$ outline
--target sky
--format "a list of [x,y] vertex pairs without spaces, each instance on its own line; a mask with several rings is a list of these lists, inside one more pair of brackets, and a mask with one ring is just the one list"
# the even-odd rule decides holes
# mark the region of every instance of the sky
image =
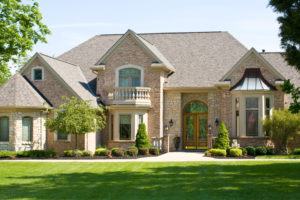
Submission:
[[278,14],[274,13],[271,7],[268,7],[268,0],[37,0],[43,17],[43,23],[47,25],[53,34],[47,36],[48,44],[43,44],[39,43],[34,46],[34,51],[29,53],[41,52],[53,56],[58,56],[94,36],[101,34],[106,34],[125,33],[127,29],[131,29],[137,33],[162,32],[186,32],[227,31],[231,34],[249,49],[253,47],[260,52],[263,48],[267,51],[283,51],[280,47],[279,29],[279,25],[277,21]]

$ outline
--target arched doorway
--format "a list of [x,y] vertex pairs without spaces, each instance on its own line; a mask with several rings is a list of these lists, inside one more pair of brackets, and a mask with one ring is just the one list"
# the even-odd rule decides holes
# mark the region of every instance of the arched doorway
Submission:
[[187,103],[183,111],[183,148],[186,149],[207,149],[207,144],[208,122],[208,110],[207,106],[204,102],[198,101],[194,101]]

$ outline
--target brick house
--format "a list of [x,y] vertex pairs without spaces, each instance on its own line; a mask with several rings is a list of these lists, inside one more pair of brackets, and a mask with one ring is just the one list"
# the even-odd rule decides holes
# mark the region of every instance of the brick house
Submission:
[[[61,55],[56,58],[37,53],[29,61],[21,70],[0,88],[0,149],[18,150],[32,148],[36,149],[53,148],[59,151],[75,148],[75,140],[73,135],[58,134],[45,129],[44,124],[45,116],[41,110],[54,108],[62,103],[62,96],[75,96],[80,99],[91,101],[92,106],[96,106],[101,103],[110,107],[107,117],[107,124],[104,130],[80,136],[80,149],[95,150],[97,145],[106,145],[110,147],[126,147],[134,145],[135,137],[139,123],[145,123],[149,137],[154,145],[161,147],[166,151],[175,151],[174,137],[180,137],[180,150],[189,149],[205,149],[211,147],[213,139],[218,133],[218,125],[222,120],[226,125],[231,137],[242,146],[251,145],[268,145],[268,141],[262,128],[261,120],[272,113],[273,109],[282,109],[288,106],[291,98],[282,92],[279,86],[286,78],[300,86],[300,76],[298,72],[287,64],[280,53],[258,52],[253,48],[249,50],[227,32],[150,33],[138,34],[130,30],[124,34],[118,34],[98,35]],[[37,145],[33,145],[35,141],[39,141]]]

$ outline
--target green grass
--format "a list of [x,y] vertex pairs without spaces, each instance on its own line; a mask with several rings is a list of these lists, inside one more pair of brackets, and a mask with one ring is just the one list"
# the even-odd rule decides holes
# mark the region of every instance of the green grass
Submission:
[[280,162],[269,161],[265,162],[255,161],[235,162],[163,162],[151,163],[145,162],[105,163],[63,163],[15,162],[0,162],[0,199],[37,199],[41,200],[64,199],[114,199],[116,200],[125,199],[129,200],[134,199],[144,200],[149,199],[181,199],[256,199],[300,199],[300,162]]
[[267,155],[263,156],[257,156],[254,158],[259,159],[300,159],[300,155]]

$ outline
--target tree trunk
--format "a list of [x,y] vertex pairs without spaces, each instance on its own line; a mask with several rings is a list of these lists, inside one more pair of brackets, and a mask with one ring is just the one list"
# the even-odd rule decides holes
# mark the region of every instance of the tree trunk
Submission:
[[279,144],[275,144],[275,150],[276,154],[283,155],[283,154],[287,154],[287,148],[288,150],[287,145],[287,143],[277,143]]
[[76,135],[75,139],[76,137],[75,141],[76,145],[76,149],[78,149],[78,142],[77,144],[78,138],[77,139],[78,135],[77,133]]

